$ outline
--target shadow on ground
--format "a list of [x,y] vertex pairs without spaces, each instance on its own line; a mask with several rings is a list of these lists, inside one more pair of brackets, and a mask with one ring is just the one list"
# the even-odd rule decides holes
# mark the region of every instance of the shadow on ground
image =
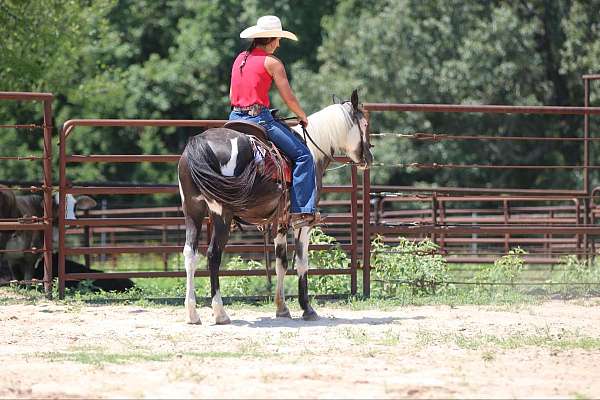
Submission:
[[292,328],[306,327],[323,326],[353,325],[382,325],[393,324],[403,320],[421,320],[426,318],[425,316],[403,317],[366,317],[353,319],[349,318],[341,318],[324,316],[315,321],[305,321],[300,318],[283,318],[261,317],[254,321],[236,320],[232,320],[232,325],[256,328],[291,327]]

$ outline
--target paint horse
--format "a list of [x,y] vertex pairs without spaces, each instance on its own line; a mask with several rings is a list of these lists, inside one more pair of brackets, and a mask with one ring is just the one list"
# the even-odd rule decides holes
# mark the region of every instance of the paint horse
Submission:
[[[223,127],[210,129],[190,139],[180,159],[178,166],[179,186],[186,227],[186,240],[183,252],[187,279],[185,305],[187,323],[196,324],[201,322],[196,309],[194,276],[199,255],[198,250],[202,220],[209,214],[212,224],[210,243],[206,254],[210,273],[212,308],[216,324],[229,324],[230,320],[224,308],[219,288],[219,270],[222,253],[228,241],[232,220],[240,220],[254,225],[276,224],[275,250],[277,283],[275,296],[276,316],[292,318],[285,302],[283,281],[288,267],[287,252],[287,233],[289,229],[289,215],[284,212],[285,218],[274,218],[281,208],[280,201],[285,194],[285,183],[261,172],[261,161],[256,152],[251,137],[237,131]],[[307,132],[310,140],[306,140],[315,162],[317,189],[317,202],[322,185],[322,177],[335,152],[344,153],[354,162],[366,168],[372,163],[372,157],[366,136],[367,122],[364,111],[359,105],[357,93],[354,89],[350,101],[331,105],[309,116]],[[308,242],[311,226],[304,226],[294,230],[295,244],[295,265],[298,277],[298,296],[304,320],[317,320],[318,316],[309,303],[307,274],[308,268]],[[298,125],[292,128],[303,137],[302,128]]]

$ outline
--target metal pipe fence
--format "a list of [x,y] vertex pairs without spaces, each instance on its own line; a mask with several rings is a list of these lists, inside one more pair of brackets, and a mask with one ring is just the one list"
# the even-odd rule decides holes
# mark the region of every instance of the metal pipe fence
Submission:
[[[45,293],[49,299],[52,295],[52,232],[53,226],[52,203],[52,139],[53,123],[52,106],[53,94],[47,93],[0,92],[0,101],[24,101],[41,103],[43,119],[41,125],[35,123],[31,124],[0,124],[0,129],[25,129],[31,132],[42,130],[43,142],[42,156],[27,155],[7,156],[1,156],[0,161],[7,161],[11,160],[20,161],[42,161],[42,185],[26,188],[13,188],[8,190],[17,190],[26,189],[34,192],[39,191],[43,193],[43,208],[44,212],[42,218],[23,218],[15,220],[0,220],[0,231],[16,231],[23,230],[44,231],[43,249],[29,248],[23,250],[33,253],[43,253],[44,263],[44,274],[43,281]],[[7,251],[0,248],[0,254]]]
[[[418,168],[431,170],[454,169],[498,169],[508,170],[531,169],[535,170],[560,169],[582,170],[583,174],[583,189],[573,189],[463,188],[390,187],[388,191],[371,191],[370,171],[366,170],[363,176],[363,288],[364,297],[370,296],[371,250],[372,235],[419,235],[430,238],[444,249],[450,237],[463,235],[463,241],[469,242],[468,235],[488,235],[505,236],[505,252],[509,249],[510,237],[529,235],[544,235],[545,239],[563,235],[574,235],[577,254],[595,254],[590,250],[589,235],[600,235],[600,227],[590,223],[590,205],[589,172],[600,167],[589,163],[589,142],[599,138],[589,138],[589,115],[600,115],[600,107],[589,107],[589,79],[584,78],[586,97],[585,107],[477,105],[365,103],[363,106],[371,118],[375,112],[416,113],[478,113],[483,114],[579,115],[584,117],[584,137],[551,138],[539,137],[457,135],[420,132],[410,134],[376,133],[371,137],[396,137],[400,140],[441,141],[523,141],[566,140],[584,143],[583,165],[513,165],[430,163],[406,163],[376,164],[375,167],[400,168]],[[571,201],[575,203],[574,215],[559,225],[553,216],[545,221],[528,219],[516,220],[510,217],[511,212],[508,201],[548,200]],[[449,210],[446,206],[449,201],[503,201],[502,214],[485,222],[448,217]],[[431,204],[421,217],[412,216],[413,221],[396,217],[395,221],[381,222],[381,214],[384,200],[391,197],[404,198],[403,201],[427,201]],[[376,220],[372,220],[370,202],[375,200]],[[374,128],[369,124],[370,132]]]
[[[178,194],[177,185],[155,185],[83,186],[70,183],[67,176],[67,164],[90,163],[137,163],[142,162],[165,163],[176,163],[181,155],[90,155],[68,154],[66,144],[76,127],[190,127],[209,128],[222,126],[226,120],[132,120],[100,119],[77,119],[68,121],[63,125],[60,135],[59,162],[59,199],[64,202],[67,194],[109,195],[164,194]],[[147,227],[184,226],[184,217],[165,217],[82,218],[75,220],[65,220],[65,211],[61,208],[58,215],[59,241],[59,295],[63,298],[66,280],[159,277],[185,277],[185,271],[168,271],[112,272],[107,274],[89,273],[66,273],[65,268],[65,260],[68,255],[76,255],[140,253],[157,253],[164,254],[182,251],[182,246],[163,243],[157,246],[140,245],[132,246],[127,245],[68,247],[66,243],[66,226],[85,229],[104,227],[113,229],[117,227]],[[348,268],[327,268],[311,269],[310,273],[316,275],[350,275],[351,293],[355,294],[357,290],[357,262],[356,243],[358,239],[357,228],[357,174],[355,166],[351,166],[351,185],[324,186],[323,192],[349,193],[351,206],[349,214],[326,216],[326,224],[349,224],[351,228],[351,242],[340,246],[350,254],[351,261]],[[261,244],[233,244],[226,246],[225,251],[239,253],[244,252],[259,253],[264,252],[267,262],[266,271],[222,270],[220,275],[231,276],[270,275],[274,273],[270,264],[271,250],[267,250],[266,241]],[[195,276],[208,276],[208,271],[198,270]],[[328,247],[312,245],[311,249],[324,249]],[[199,245],[200,250],[206,251],[208,244]],[[336,161],[349,162],[346,158],[336,157]]]

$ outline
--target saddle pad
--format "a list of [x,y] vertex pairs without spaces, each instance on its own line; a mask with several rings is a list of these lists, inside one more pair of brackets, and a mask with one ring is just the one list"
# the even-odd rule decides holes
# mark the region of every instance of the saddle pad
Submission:
[[[292,172],[291,161],[277,149],[275,149],[273,144],[269,142],[274,148],[269,150],[268,149],[256,143],[253,145],[255,153],[255,161],[259,163],[264,163],[264,170],[270,174],[272,179],[276,181],[280,179],[278,175],[279,168],[277,167],[280,165],[283,175],[283,179],[287,184],[291,184],[292,180]],[[256,140],[253,137],[252,140]]]
[[[270,151],[265,159],[265,166],[267,171],[273,171],[272,176],[273,179],[276,180],[278,179],[277,172],[277,160],[273,153]],[[291,166],[289,160],[286,156],[282,156],[283,160],[282,166],[283,174],[284,181],[289,184],[291,184],[292,180]]]

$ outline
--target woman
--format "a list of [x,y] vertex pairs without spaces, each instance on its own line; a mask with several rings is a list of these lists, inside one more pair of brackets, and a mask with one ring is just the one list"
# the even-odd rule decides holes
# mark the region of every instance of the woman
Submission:
[[273,54],[280,44],[280,38],[297,39],[295,34],[283,30],[279,18],[275,16],[264,16],[259,18],[256,25],[242,31],[239,37],[253,40],[249,48],[238,55],[233,64],[230,89],[230,97],[232,108],[229,120],[244,119],[258,123],[266,128],[268,138],[293,161],[291,197],[291,224],[293,229],[317,223],[315,169],[313,158],[307,146],[286,126],[273,118],[269,110],[269,90],[274,81],[280,95],[291,111],[295,113],[302,125],[306,127],[308,123],[307,116],[293,93],[288,81],[284,65]]

